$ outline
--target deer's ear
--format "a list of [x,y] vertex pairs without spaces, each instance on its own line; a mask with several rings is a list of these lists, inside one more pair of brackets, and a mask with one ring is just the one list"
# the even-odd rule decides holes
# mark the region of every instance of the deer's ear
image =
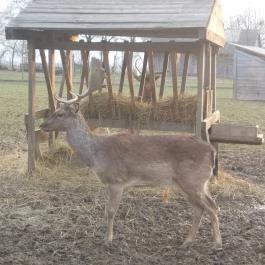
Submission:
[[75,112],[73,113],[77,113],[78,112],[80,107],[79,103],[75,103],[73,104],[72,105],[72,110]]

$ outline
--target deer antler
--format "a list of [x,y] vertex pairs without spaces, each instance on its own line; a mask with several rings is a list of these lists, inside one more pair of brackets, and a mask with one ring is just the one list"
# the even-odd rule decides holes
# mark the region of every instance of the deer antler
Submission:
[[70,91],[69,92],[72,96],[74,98],[67,100],[66,99],[56,96],[58,95],[55,95],[55,99],[59,102],[61,103],[72,104],[79,101],[83,98],[87,96],[88,95],[90,91],[88,91],[80,95],[81,94],[75,94],[74,92]]

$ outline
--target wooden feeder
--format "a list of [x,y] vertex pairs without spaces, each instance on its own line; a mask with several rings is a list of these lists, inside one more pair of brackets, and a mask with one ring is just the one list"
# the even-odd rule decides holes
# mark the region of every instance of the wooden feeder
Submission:
[[[6,28],[6,39],[28,40],[28,48],[29,78],[28,93],[28,112],[26,119],[28,138],[28,171],[34,170],[35,164],[36,143],[35,130],[35,120],[44,117],[55,110],[56,104],[53,97],[56,92],[62,95],[65,84],[68,94],[73,88],[72,72],[71,63],[73,50],[80,51],[83,64],[79,88],[80,93],[87,82],[89,55],[91,51],[101,51],[103,55],[103,61],[107,76],[107,88],[109,101],[112,102],[114,91],[109,62],[109,53],[113,51],[122,51],[124,56],[118,91],[122,94],[125,77],[128,79],[131,105],[136,104],[137,97],[142,91],[147,64],[153,88],[151,105],[154,110],[163,96],[168,64],[171,68],[172,90],[172,107],[176,107],[178,98],[185,92],[188,64],[190,55],[195,55],[197,59],[197,91],[196,112],[193,123],[179,124],[175,122],[150,122],[148,129],[159,129],[191,132],[206,140],[210,126],[219,121],[219,116],[216,112],[216,59],[219,48],[224,46],[224,29],[221,4],[219,0],[206,0],[202,1],[192,0],[167,0],[161,1],[137,0],[111,1],[105,0],[96,2],[91,0],[62,1],[48,0],[33,0],[17,17],[10,22]],[[49,105],[46,110],[37,111],[35,101],[36,94],[35,85],[36,51],[39,50],[46,82]],[[102,42],[80,41],[75,37],[80,35],[94,36],[113,36],[137,38],[161,38],[161,41],[123,42]],[[135,52],[140,52],[144,53],[142,78],[136,91],[133,80],[132,57]],[[155,80],[154,55],[157,52],[164,54],[163,70],[161,76],[161,83],[157,93]],[[63,69],[63,80],[57,85],[55,75],[55,50],[59,50]],[[177,64],[176,54],[184,54],[185,60],[181,84],[181,88],[178,87]],[[101,121],[101,125],[112,126],[126,126],[126,121],[109,120]],[[54,139],[51,133],[50,142]]]

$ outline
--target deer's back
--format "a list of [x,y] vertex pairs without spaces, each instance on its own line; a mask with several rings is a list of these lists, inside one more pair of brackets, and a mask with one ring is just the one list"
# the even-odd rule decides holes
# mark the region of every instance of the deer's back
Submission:
[[160,183],[169,184],[172,182],[172,178],[178,178],[182,175],[191,175],[191,172],[199,171],[203,168],[209,170],[213,163],[213,148],[208,144],[203,142],[195,137],[181,136],[148,136],[124,134],[122,135],[113,135],[100,138],[100,143],[98,144],[97,157],[95,163],[95,171],[107,182],[115,181],[119,178],[119,181],[130,181],[134,184],[148,184],[149,182],[155,185]]

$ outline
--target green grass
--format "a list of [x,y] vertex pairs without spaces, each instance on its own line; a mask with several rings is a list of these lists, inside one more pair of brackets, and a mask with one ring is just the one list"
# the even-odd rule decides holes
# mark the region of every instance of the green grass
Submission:
[[[1,130],[0,134],[2,140],[5,135],[12,136],[16,136],[18,131],[24,130],[24,115],[27,111],[28,92],[28,84],[26,80],[22,80],[22,76],[20,72],[0,71],[0,111],[1,117],[0,124]],[[237,124],[260,125],[261,131],[265,133],[265,123],[264,119],[265,113],[265,105],[263,102],[251,101],[240,101],[233,99],[232,80],[224,79],[217,79],[217,109],[219,109],[221,113],[221,122],[228,122]],[[36,109],[46,108],[48,100],[47,91],[42,73],[37,73],[36,92],[36,101],[37,105]],[[196,94],[196,77],[189,77],[187,81],[187,94]],[[164,97],[172,95],[172,85],[170,80],[167,80]],[[114,91],[118,89],[119,76],[115,74],[113,85]],[[77,92],[79,86],[78,81],[79,76],[75,76],[74,80],[75,80],[74,86]],[[129,93],[128,85],[126,80],[124,88],[124,93]],[[57,88],[59,85],[60,75],[57,78]],[[134,81],[135,88],[140,84],[136,81]],[[27,73],[24,73],[24,77],[27,77]],[[179,77],[178,82],[180,83],[181,79]]]

